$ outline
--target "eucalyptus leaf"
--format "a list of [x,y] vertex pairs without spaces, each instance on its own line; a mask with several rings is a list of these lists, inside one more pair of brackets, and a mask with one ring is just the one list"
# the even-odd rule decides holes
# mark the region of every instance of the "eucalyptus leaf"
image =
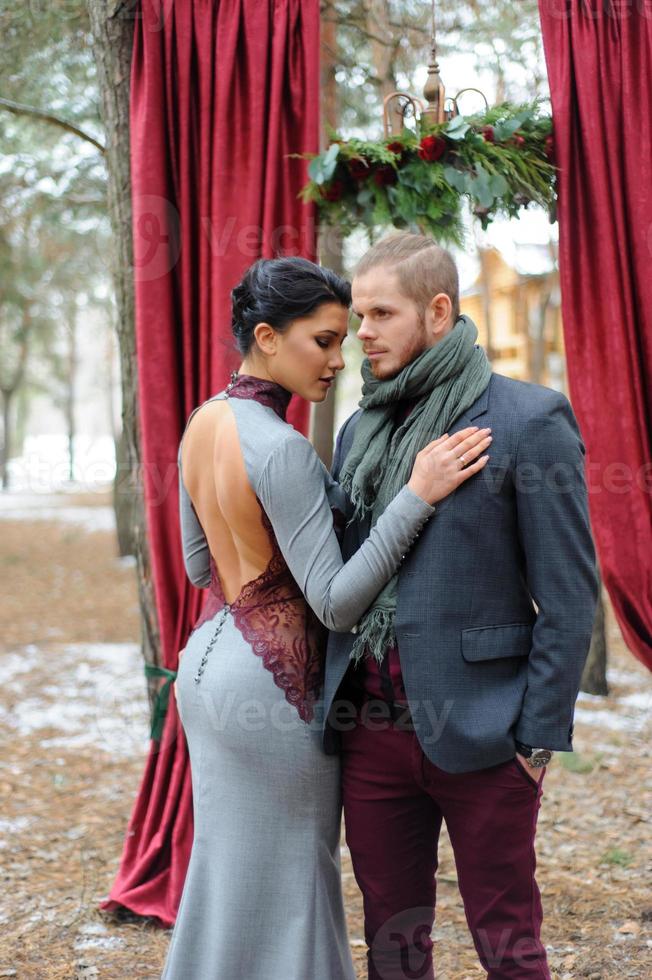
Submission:
[[323,157],[322,170],[326,180],[331,179],[336,168],[340,149],[339,144],[334,143],[329,148]]
[[362,206],[366,206],[370,204],[374,200],[374,196],[373,191],[369,188],[362,188],[358,193],[356,199],[358,204]]
[[493,205],[495,196],[492,190],[491,183],[491,176],[478,164],[476,176],[471,179],[471,192],[473,196],[482,207],[490,208]]
[[312,159],[308,167],[308,174],[313,181],[318,184],[323,184],[327,179],[324,174],[323,163],[323,155],[320,155]]
[[316,183],[320,185],[325,183],[331,179],[336,169],[340,149],[339,144],[332,144],[326,152],[315,157],[309,164],[308,171],[310,178]]
[[451,166],[446,166],[444,169],[444,176],[449,185],[462,193],[468,190],[467,183],[467,178],[464,173]]
[[509,184],[505,177],[501,174],[492,174],[489,180],[489,186],[495,197],[501,197],[508,193],[509,189]]
[[449,138],[455,140],[463,140],[471,125],[468,124],[463,116],[456,116],[449,122],[444,131]]
[[494,125],[494,135],[496,140],[500,142],[508,140],[521,125],[521,121],[518,117],[513,119],[505,120],[498,122]]

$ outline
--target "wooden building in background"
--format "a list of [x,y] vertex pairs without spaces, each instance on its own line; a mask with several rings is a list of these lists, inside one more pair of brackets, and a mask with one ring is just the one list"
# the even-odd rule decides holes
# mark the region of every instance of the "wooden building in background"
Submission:
[[548,246],[534,246],[518,257],[515,269],[496,248],[479,249],[480,272],[472,286],[462,292],[461,311],[469,315],[478,326],[480,342],[486,350],[495,371],[520,380],[537,382],[567,393],[567,385],[558,278],[555,257]]

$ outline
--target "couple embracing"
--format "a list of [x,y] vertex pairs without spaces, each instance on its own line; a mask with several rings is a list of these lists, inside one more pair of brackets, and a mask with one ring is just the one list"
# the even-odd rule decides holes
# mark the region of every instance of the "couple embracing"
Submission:
[[[542,907],[535,876],[535,829],[546,767],[553,751],[572,751],[573,711],[591,635],[597,587],[583,470],[583,446],[570,405],[563,394],[493,374],[470,319],[459,313],[458,276],[452,257],[427,237],[399,232],[376,243],[357,266],[352,284],[299,257],[258,261],[233,291],[233,332],[244,361],[226,388],[191,413],[179,450],[180,507],[185,566],[193,583],[209,591],[180,662],[175,693],[190,755],[194,812],[193,847],[163,980],[354,980],[340,884],[340,821],[343,802],[347,841],[363,898],[369,980],[434,978],[432,951],[438,840],[443,819],[450,835],[466,917],[480,961],[491,980],[550,976],[540,934]],[[350,306],[361,320],[358,335],[365,354],[361,405],[338,435],[332,475],[284,417],[292,393],[320,403],[341,367]]]

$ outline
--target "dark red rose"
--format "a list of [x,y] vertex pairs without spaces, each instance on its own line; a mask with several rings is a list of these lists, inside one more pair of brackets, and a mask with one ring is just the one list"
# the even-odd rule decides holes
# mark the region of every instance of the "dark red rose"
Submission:
[[447,145],[445,139],[439,136],[432,135],[428,135],[421,140],[418,152],[419,157],[424,160],[430,162],[434,162],[440,159],[446,151]]
[[384,164],[379,166],[374,170],[373,177],[374,182],[379,186],[390,186],[396,184],[398,178],[396,171],[392,165],[388,164]]
[[554,161],[555,155],[555,146],[554,139],[553,135],[549,134],[545,140],[545,153],[549,161]]
[[342,181],[338,180],[334,180],[329,184],[321,188],[321,195],[324,200],[331,202],[336,202],[342,199],[344,191],[344,185]]
[[493,143],[495,142],[495,135],[494,126],[488,125],[483,127],[482,132],[485,141]]
[[406,150],[405,146],[401,143],[397,141],[393,141],[387,145],[387,149],[396,154],[400,156],[405,154]]
[[369,176],[371,172],[371,168],[366,160],[359,158],[353,158],[348,163],[349,173],[353,179],[359,181],[363,180]]
[[520,134],[517,133],[513,135],[512,140],[513,144],[520,148],[524,147],[526,144],[526,139]]

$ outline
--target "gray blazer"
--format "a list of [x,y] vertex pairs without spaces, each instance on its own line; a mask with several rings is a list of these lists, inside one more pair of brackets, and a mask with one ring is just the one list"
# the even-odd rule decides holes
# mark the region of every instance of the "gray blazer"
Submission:
[[[439,503],[400,568],[396,628],[404,683],[417,736],[427,758],[446,772],[463,772],[493,766],[515,756],[514,738],[536,747],[572,751],[573,713],[591,637],[597,594],[597,578],[584,475],[584,448],[570,402],[557,391],[493,374],[488,388],[451,428],[451,433],[470,425],[491,426],[493,439],[488,466]],[[326,751],[337,751],[338,731],[350,727],[351,709],[337,694],[348,667],[353,634],[330,633],[327,656],[324,697]],[[333,469],[335,479],[351,446],[359,411],[346,422],[338,437]],[[345,559],[359,547],[369,533],[368,522],[349,524],[342,544]]]

